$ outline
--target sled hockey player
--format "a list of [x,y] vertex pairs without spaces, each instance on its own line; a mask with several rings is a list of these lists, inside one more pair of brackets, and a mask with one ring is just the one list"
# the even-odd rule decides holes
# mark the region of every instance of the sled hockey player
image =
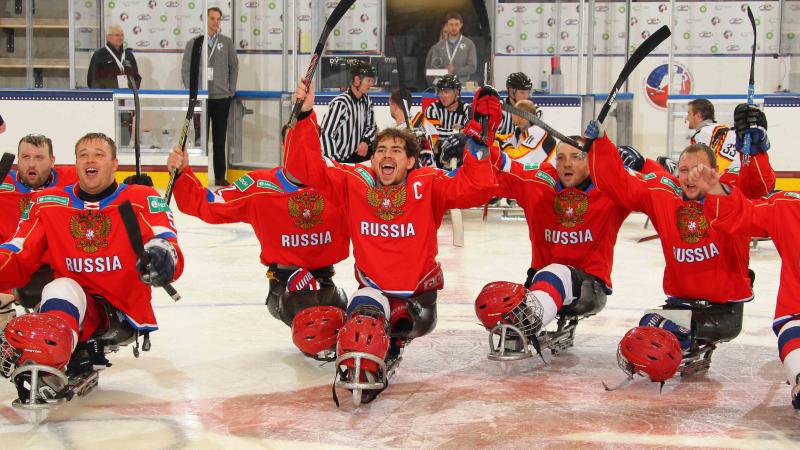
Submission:
[[[532,356],[530,345],[539,355],[546,347],[554,354],[571,347],[578,319],[598,313],[604,306],[612,287],[610,278],[614,247],[619,229],[630,211],[597,189],[590,174],[588,156],[580,149],[562,142],[558,147],[555,167],[548,163],[524,165],[512,160],[504,152],[492,153],[493,165],[496,169],[499,188],[495,195],[516,198],[526,217],[532,249],[532,259],[525,284],[500,281],[487,284],[475,300],[476,315],[491,334],[490,360],[516,360]],[[557,331],[544,332],[544,328],[558,317]]]
[[268,269],[269,289],[266,304],[271,315],[291,327],[293,342],[305,355],[318,359],[329,360],[335,354],[336,336],[344,321],[347,298],[343,290],[333,283],[334,265],[349,255],[349,235],[343,211],[326,197],[315,190],[303,185],[282,167],[252,171],[241,177],[231,185],[212,192],[205,188],[189,166],[187,154],[175,145],[166,164],[170,170],[177,169],[180,173],[175,183],[174,196],[179,209],[208,223],[215,224],[244,222],[250,224],[261,246],[260,261]]
[[[347,321],[338,334],[336,372],[336,385],[351,389],[355,404],[371,402],[388,384],[388,380],[399,362],[402,349],[412,340],[431,332],[435,328],[437,291],[443,287],[442,269],[435,259],[437,252],[437,230],[447,209],[478,206],[465,200],[479,191],[495,189],[495,181],[486,144],[472,138],[468,141],[464,165],[452,174],[433,168],[415,168],[418,149],[415,138],[408,131],[391,128],[381,131],[376,138],[376,150],[371,159],[371,167],[343,165],[320,157],[319,139],[313,107],[313,86],[307,89],[301,80],[295,92],[295,98],[304,102],[296,126],[287,134],[286,169],[340,206],[347,218],[354,249],[356,278],[361,287],[350,297],[347,308]],[[475,95],[475,114],[464,129],[470,137],[481,136],[480,116],[487,118],[488,144],[493,145],[493,133],[500,121],[500,101],[492,88],[481,88]]]
[[[675,336],[683,351],[680,373],[685,375],[709,369],[712,352],[718,343],[733,340],[741,331],[743,304],[753,299],[751,276],[748,272],[749,252],[749,239],[744,236],[735,237],[717,232],[709,226],[709,217],[703,212],[704,190],[687,179],[691,170],[701,164],[716,169],[716,159],[712,150],[704,144],[689,145],[682,153],[679,160],[677,179],[663,172],[643,175],[629,173],[624,169],[616,147],[605,134],[602,125],[594,119],[587,127],[585,137],[594,141],[589,154],[590,167],[598,188],[624,207],[647,214],[659,235],[666,263],[664,273],[663,288],[667,298],[661,309],[647,312],[640,321],[639,327],[651,326],[665,329]],[[748,107],[748,117],[763,124],[762,139],[757,139],[749,163],[741,165],[741,173],[736,169],[727,171],[720,176],[723,183],[737,186],[749,197],[758,198],[774,188],[775,176],[766,153],[769,147],[765,134],[766,122],[763,112],[754,107]],[[649,373],[644,369],[637,369],[629,358],[619,357],[620,365],[630,378],[636,372]],[[698,274],[714,274],[715,283],[698,282]],[[620,343],[620,348],[629,344],[627,336]],[[742,151],[741,142],[737,141],[737,150]],[[755,133],[749,127],[745,133]]]
[[[0,243],[10,239],[17,227],[22,214],[29,205],[31,197],[37,192],[54,186],[66,186],[77,181],[77,176],[74,166],[54,166],[55,158],[52,147],[52,142],[48,137],[37,134],[30,134],[21,138],[18,144],[17,169],[10,171],[0,186],[0,208],[3,212],[0,221]],[[52,271],[45,263],[32,279],[32,282],[24,287],[14,286],[16,293],[24,307],[32,308],[36,304],[43,284],[52,280]],[[16,314],[13,305],[15,294],[8,292],[0,294],[0,329]]]
[[[0,289],[25,284],[46,251],[55,276],[42,290],[40,303],[35,311],[12,319],[0,335],[0,373],[15,384],[19,396],[14,405],[34,409],[46,407],[88,393],[98,382],[98,370],[110,365],[104,354],[135,341],[134,354],[138,356],[139,336],[144,337],[143,350],[150,350],[149,333],[158,329],[151,302],[151,288],[164,286],[180,276],[183,265],[171,212],[166,204],[154,189],[138,185],[116,184],[115,175],[118,165],[115,142],[101,133],[91,133],[82,137],[75,145],[76,165],[79,181],[72,185],[47,189],[35,194],[13,237],[0,246]],[[138,221],[144,246],[141,255],[135,253],[121,217],[120,209],[126,202],[130,203]]]
[[791,401],[795,409],[800,409],[800,269],[796,263],[800,257],[800,247],[797,242],[797,225],[800,221],[800,193],[788,191],[772,193],[765,198],[751,201],[744,197],[740,189],[736,188],[730,189],[722,184],[714,170],[704,166],[699,166],[690,173],[690,180],[703,186],[709,193],[704,204],[704,209],[710,220],[711,227],[721,232],[748,237],[771,237],[782,259],[779,289],[772,328],[778,339],[778,352],[787,379],[791,387]]

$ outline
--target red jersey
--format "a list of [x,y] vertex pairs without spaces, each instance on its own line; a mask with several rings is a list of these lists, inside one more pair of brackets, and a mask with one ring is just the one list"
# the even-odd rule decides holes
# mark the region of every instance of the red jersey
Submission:
[[49,179],[41,188],[33,190],[21,182],[16,170],[11,170],[0,186],[0,208],[3,212],[0,221],[0,242],[4,242],[12,237],[17,227],[22,213],[27,207],[33,194],[38,191],[53,187],[62,187],[78,182],[75,166],[55,166],[51,171]]
[[734,189],[729,196],[708,196],[703,208],[711,221],[712,227],[723,232],[740,235],[746,238],[753,236],[762,237],[771,237],[782,259],[779,287],[773,327],[776,332],[788,321],[800,314],[800,265],[796,264],[800,256],[800,241],[796,238],[800,232],[800,193],[789,191],[778,192],[766,198],[751,202],[744,197],[739,189]]
[[0,290],[24,285],[33,271],[37,268],[45,251],[56,278],[68,277],[76,281],[88,295],[101,295],[126,315],[129,322],[140,330],[156,330],[157,326],[151,303],[151,287],[140,281],[136,266],[136,259],[117,207],[126,200],[130,201],[138,217],[144,243],[153,238],[164,238],[175,246],[179,256],[175,272],[176,280],[183,268],[183,257],[179,248],[171,211],[162,198],[153,188],[137,185],[129,186],[123,183],[119,185],[115,192],[99,202],[86,202],[77,197],[77,184],[59,188],[52,188],[36,193],[29,208],[24,212],[18,229],[11,240],[0,246]]
[[204,187],[188,167],[176,181],[174,193],[177,206],[182,211],[211,224],[245,222],[252,226],[261,245],[261,262],[267,266],[271,263],[302,267],[312,270],[332,265],[346,258],[349,253],[349,236],[346,221],[342,209],[334,205],[330,200],[313,189],[296,185],[287,179],[283,168],[253,171],[245,175],[228,187],[220,188],[214,193]]
[[371,168],[364,165],[341,164],[322,158],[316,118],[312,112],[310,118],[300,120],[287,136],[285,168],[296,177],[306,182],[342,208],[346,215],[353,244],[357,270],[361,272],[360,279],[372,287],[394,296],[411,296],[418,290],[418,283],[437,267],[437,230],[447,209],[479,205],[464,198],[476,191],[493,189],[496,183],[488,158],[480,161],[466,153],[464,165],[452,175],[440,170],[426,167],[410,170],[403,185],[381,186]]
[[[606,136],[595,141],[590,152],[590,170],[598,188],[623,207],[648,214],[659,235],[666,264],[663,279],[663,289],[667,296],[688,299],[701,299],[717,303],[751,300],[753,295],[748,274],[749,252],[749,238],[742,236],[736,237],[720,233],[709,226],[709,220],[703,211],[702,201],[685,200],[677,179],[665,173],[633,174],[624,169],[616,147]],[[722,182],[750,187],[754,192],[757,185],[772,185],[768,180],[775,177],[765,153],[752,158],[750,164],[743,166],[741,176],[737,170],[725,172],[721,177]]]
[[565,264],[582,270],[601,279],[609,289],[611,285],[610,275],[613,261],[613,251],[619,229],[630,211],[612,200],[609,196],[598,190],[592,181],[585,189],[563,187],[560,182],[555,167],[548,163],[534,164],[521,164],[504,155],[493,155],[493,165],[499,168],[498,181],[500,187],[498,197],[514,197],[525,213],[532,245],[532,260],[531,267],[539,269],[552,263]]

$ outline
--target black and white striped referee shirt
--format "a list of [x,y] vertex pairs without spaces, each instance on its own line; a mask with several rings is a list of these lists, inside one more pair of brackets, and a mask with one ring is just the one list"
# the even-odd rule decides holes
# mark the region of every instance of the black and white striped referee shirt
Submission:
[[333,99],[329,105],[329,109],[324,118],[321,125],[321,142],[324,156],[336,161],[343,161],[355,153],[360,142],[372,143],[377,131],[372,102],[366,94],[359,99],[355,97],[350,88]]
[[[501,122],[496,132],[497,135],[502,136],[508,136],[515,132],[515,126],[512,119],[512,114],[506,111],[502,111],[502,115]],[[508,97],[504,102],[513,106],[513,102],[512,104]]]
[[425,112],[425,119],[427,123],[435,127],[438,135],[450,135],[454,127],[463,128],[469,120],[471,116],[471,105],[466,105],[459,100],[458,107],[453,111],[447,110],[439,100],[428,106]]

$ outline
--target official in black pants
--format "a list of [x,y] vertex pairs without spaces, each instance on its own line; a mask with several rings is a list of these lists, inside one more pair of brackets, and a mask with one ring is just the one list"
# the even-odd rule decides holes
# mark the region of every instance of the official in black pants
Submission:
[[226,178],[226,140],[228,119],[232,97],[212,99],[207,99],[207,135],[210,131],[213,138],[213,165],[215,181],[215,185],[222,186],[229,185]]

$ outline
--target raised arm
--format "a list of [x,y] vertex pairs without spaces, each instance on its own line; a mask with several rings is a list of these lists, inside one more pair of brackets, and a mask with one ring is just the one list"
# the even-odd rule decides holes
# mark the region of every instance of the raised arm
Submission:
[[31,275],[41,264],[42,257],[47,247],[44,225],[39,221],[39,208],[32,201],[23,213],[18,227],[13,237],[0,246],[0,292],[10,289],[23,286],[27,283]]
[[[588,126],[585,134],[587,138],[595,139],[589,151],[591,177],[599,189],[611,197],[614,201],[627,209],[642,212],[649,214],[653,211],[647,181],[648,177],[653,178],[659,176],[654,174],[643,176],[630,173],[625,169],[617,147],[606,135],[600,123],[594,120]],[[664,189],[671,189],[670,183],[676,184],[672,179],[664,175]]]

